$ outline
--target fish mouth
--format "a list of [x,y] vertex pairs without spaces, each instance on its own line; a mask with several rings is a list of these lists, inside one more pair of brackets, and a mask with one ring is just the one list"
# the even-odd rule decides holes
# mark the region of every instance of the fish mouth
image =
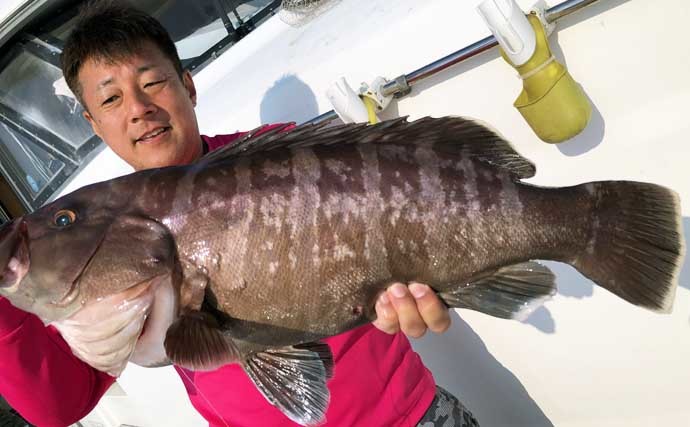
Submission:
[[[159,287],[164,286],[160,283],[167,277],[165,276],[157,276],[153,278],[143,282],[135,286],[142,286],[142,284],[147,284],[139,291],[137,295],[138,298],[142,296],[146,292],[150,292],[154,299]],[[149,311],[147,314],[147,318],[144,323],[139,338],[140,339],[144,336],[147,331],[147,327],[152,320],[152,314],[154,314]]]
[[7,289],[12,288],[18,285],[29,270],[30,260],[28,244],[28,229],[25,221],[19,220],[11,223],[0,229],[0,265],[5,265],[0,274],[0,288]]
[[153,296],[153,300],[146,317],[137,341],[136,347],[129,361],[140,366],[149,367],[165,366],[171,364],[163,345],[167,331],[177,317],[179,298],[173,287],[170,274],[152,279],[149,291]]

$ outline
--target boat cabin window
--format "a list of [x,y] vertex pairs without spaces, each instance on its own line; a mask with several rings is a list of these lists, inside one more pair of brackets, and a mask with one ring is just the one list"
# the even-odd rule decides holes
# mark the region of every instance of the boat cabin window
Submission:
[[50,62],[36,53],[38,41],[25,39],[15,43],[3,59],[4,63],[0,71],[0,168],[5,179],[13,188],[25,209],[36,208],[44,203],[74,171],[99,142],[88,124],[81,116],[82,109],[74,99],[60,93],[59,86],[62,75],[55,61]]
[[[73,27],[80,2],[68,2],[60,9],[51,11],[18,31],[13,38],[0,48],[0,191],[0,222],[39,207],[53,197],[79,169],[89,161],[103,145],[82,116],[82,108],[69,92],[59,67],[59,58],[65,41]],[[227,49],[231,47],[277,11],[281,0],[200,0],[195,2],[170,0],[140,0],[136,5],[159,19],[172,35],[185,68],[196,73]]]
[[[278,11],[282,0],[199,0],[192,2],[185,0],[138,0],[136,6],[158,19],[167,29],[175,43],[184,66],[190,70],[194,70],[213,60],[226,49],[233,45]],[[73,25],[74,15],[78,9],[74,8],[66,13],[69,19],[55,22],[52,26],[44,26],[43,31],[60,44],[66,40]]]

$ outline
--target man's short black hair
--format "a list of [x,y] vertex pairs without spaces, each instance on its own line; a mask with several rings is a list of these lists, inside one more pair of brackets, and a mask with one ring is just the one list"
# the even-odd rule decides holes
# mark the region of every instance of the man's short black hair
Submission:
[[61,65],[63,74],[70,89],[86,109],[78,76],[82,66],[89,60],[112,62],[117,62],[137,54],[146,43],[153,43],[171,62],[181,79],[183,72],[183,68],[173,41],[167,31],[158,20],[122,1],[105,0],[90,1],[80,9],[76,24],[66,42],[61,57]]

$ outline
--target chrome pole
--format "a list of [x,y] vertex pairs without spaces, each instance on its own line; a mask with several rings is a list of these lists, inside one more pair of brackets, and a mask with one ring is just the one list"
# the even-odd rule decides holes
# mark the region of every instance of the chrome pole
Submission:
[[338,118],[337,113],[333,110],[331,110],[314,118],[303,123],[304,124],[314,124],[314,125],[323,123],[324,122],[329,122],[337,118]]
[[496,38],[492,35],[470,45],[436,61],[408,74],[392,81],[383,86],[382,91],[384,96],[394,95],[397,96],[403,96],[410,92],[409,87],[419,81],[420,81],[452,66],[473,57],[498,45]]
[[[411,86],[420,81],[459,63],[478,55],[498,45],[496,38],[491,35],[468,46],[446,56],[408,74],[400,76],[386,84],[382,88],[382,92],[384,96],[388,96],[393,95],[397,97],[402,97],[408,94],[411,90]],[[546,10],[544,15],[547,22],[552,23],[600,0],[567,0]],[[337,118],[335,111],[331,110],[305,123],[313,124],[317,124]]]
[[563,17],[575,12],[589,5],[598,1],[599,0],[568,0],[561,3],[546,10],[545,14],[545,18],[548,23],[552,23]]

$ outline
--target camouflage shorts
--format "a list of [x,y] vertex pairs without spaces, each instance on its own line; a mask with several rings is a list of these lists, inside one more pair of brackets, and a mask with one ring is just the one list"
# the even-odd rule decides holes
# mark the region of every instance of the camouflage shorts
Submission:
[[417,427],[479,427],[478,423],[471,413],[460,403],[458,399],[442,388],[437,386],[437,392],[428,410],[418,424]]

